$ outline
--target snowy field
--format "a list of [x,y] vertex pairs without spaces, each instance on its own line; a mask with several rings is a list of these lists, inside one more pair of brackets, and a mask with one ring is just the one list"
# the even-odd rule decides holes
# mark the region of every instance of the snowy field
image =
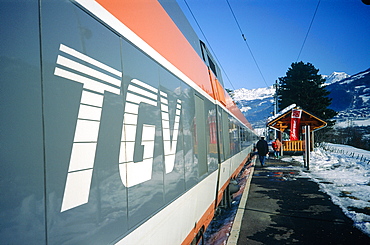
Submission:
[[[365,233],[370,236],[370,151],[364,150],[349,146],[328,143],[323,145],[323,147],[316,148],[311,154],[310,161],[310,169],[306,172],[302,172],[303,175],[306,175],[319,184],[321,190],[331,196],[333,203],[340,206],[345,214],[354,221],[354,225]],[[291,160],[300,161],[303,165],[303,160],[302,156],[293,156]]]

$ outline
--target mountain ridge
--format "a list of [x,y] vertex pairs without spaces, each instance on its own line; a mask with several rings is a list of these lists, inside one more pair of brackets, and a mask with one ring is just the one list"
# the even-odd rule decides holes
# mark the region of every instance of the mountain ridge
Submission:
[[[328,97],[332,99],[331,109],[338,111],[338,115],[334,118],[338,121],[348,120],[348,118],[370,118],[370,69],[368,69],[351,76],[343,72],[334,72],[329,75],[322,75],[326,80],[324,85],[331,93]],[[272,116],[275,90],[272,86],[264,88],[250,89],[250,90],[243,88],[235,90],[233,94],[233,98],[239,108],[254,128],[258,128],[265,127],[266,122],[268,117]]]

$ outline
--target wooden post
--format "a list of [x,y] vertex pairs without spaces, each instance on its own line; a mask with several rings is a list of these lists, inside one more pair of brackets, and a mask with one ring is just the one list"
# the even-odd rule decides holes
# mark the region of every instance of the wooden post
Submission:
[[280,124],[280,129],[278,134],[279,134],[278,136],[281,143],[280,156],[281,158],[283,155],[284,150],[283,137],[283,132]]

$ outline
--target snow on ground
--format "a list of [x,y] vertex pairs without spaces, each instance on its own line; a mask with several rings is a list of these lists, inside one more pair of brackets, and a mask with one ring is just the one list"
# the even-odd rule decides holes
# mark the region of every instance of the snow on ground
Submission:
[[[370,236],[370,151],[368,151],[345,145],[331,144],[328,143],[321,147],[315,149],[311,154],[309,171],[303,173],[319,184],[321,190],[331,196],[332,202],[341,207],[344,213],[353,220],[355,226]],[[291,160],[299,161],[303,164],[303,156],[293,156]]]

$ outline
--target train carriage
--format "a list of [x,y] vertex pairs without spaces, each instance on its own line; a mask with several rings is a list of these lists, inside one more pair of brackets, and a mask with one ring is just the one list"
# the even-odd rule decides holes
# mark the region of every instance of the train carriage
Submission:
[[14,1],[0,0],[1,38],[0,48],[1,147],[1,160],[0,183],[1,189],[0,244],[190,244],[207,227],[231,178],[237,174],[251,150],[256,137],[249,124],[223,88],[220,70],[205,46],[196,36],[175,2],[150,0],[140,1],[82,0],[40,0]]

